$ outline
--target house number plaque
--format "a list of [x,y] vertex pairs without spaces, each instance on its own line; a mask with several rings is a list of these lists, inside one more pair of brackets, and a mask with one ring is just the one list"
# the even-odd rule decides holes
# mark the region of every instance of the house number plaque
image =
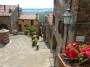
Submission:
[[84,42],[85,38],[85,36],[76,36],[76,41],[83,42]]

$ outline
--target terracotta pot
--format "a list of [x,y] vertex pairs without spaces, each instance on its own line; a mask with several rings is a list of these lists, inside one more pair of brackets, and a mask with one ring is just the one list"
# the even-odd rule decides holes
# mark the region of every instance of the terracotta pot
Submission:
[[90,63],[82,65],[83,64],[79,65],[74,65],[66,64],[63,60],[60,54],[58,54],[58,59],[59,67],[90,67]]

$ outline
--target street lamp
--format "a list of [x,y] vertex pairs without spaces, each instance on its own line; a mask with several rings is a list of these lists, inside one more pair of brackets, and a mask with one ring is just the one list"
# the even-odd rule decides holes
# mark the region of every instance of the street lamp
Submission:
[[69,32],[68,28],[69,30],[69,25],[71,25],[71,9],[70,11],[69,7],[63,16],[64,20],[64,24],[65,24],[67,28],[66,29],[66,42],[65,47],[68,43],[68,30]]
[[64,24],[71,24],[70,19],[71,21],[71,10],[68,8],[66,12],[63,16],[64,20]]
[[75,31],[75,25],[76,25],[75,21],[71,21],[74,20],[72,18],[71,9],[70,11],[69,7],[63,16],[64,20],[64,24],[66,24],[68,29],[73,32]]

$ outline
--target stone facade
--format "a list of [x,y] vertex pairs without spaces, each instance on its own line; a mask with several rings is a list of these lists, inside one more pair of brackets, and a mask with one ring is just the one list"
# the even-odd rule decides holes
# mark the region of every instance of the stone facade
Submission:
[[[76,41],[76,36],[82,36],[86,38],[82,39],[85,41],[81,41],[79,42],[86,43],[90,44],[90,34],[89,36],[90,32],[89,29],[90,31],[90,0],[54,0],[54,10],[53,15],[54,13],[53,18],[53,28],[52,37],[52,41],[51,48],[54,48],[55,50],[55,56],[56,54],[55,59],[57,56],[57,54],[61,52],[65,49],[65,45],[66,45],[71,42]],[[66,23],[65,25],[63,19],[64,19],[63,17],[64,13],[68,10],[66,9],[69,8],[71,9],[71,15],[72,13],[71,21],[69,21],[73,23],[67,27]],[[56,61],[58,60],[56,59],[55,60],[55,65],[57,65]]]
[[45,21],[44,26],[45,30],[43,34],[44,34],[44,38],[48,46],[51,47],[50,43],[51,45],[52,43],[52,37],[51,39],[52,35],[52,26],[53,14],[49,14],[45,16]]
[[18,14],[19,11],[18,8],[19,10],[18,6],[14,5],[0,5],[0,29],[5,28],[10,30],[11,33],[13,30],[13,29],[17,29],[18,21],[19,12]]
[[38,33],[39,23],[39,15],[37,14],[21,14],[21,16],[19,18],[19,31],[24,32],[27,28],[28,27],[33,26],[37,27],[37,31]]
[[88,44],[90,44],[90,34],[89,36],[90,32],[90,0],[81,0],[79,3],[78,11],[77,16],[77,22],[76,31],[76,35],[80,35],[85,36],[85,38],[84,42]]

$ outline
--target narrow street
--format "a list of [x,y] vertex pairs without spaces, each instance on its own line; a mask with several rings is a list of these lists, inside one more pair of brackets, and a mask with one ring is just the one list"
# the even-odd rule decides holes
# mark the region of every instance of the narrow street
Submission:
[[48,48],[42,40],[40,37],[39,43],[39,47],[40,47],[38,51],[37,51],[35,47],[33,49],[32,46],[32,42],[30,41],[32,41],[30,36],[20,35],[10,35],[10,42],[4,46],[0,45],[0,67],[50,67],[53,62],[52,54]]

